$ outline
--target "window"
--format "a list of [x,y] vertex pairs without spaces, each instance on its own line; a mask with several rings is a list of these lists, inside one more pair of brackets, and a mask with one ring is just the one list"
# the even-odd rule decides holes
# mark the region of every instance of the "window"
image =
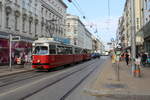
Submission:
[[35,23],[35,35],[37,32],[37,23]]
[[25,31],[25,19],[21,20],[23,21],[22,25],[22,29],[24,33]]
[[9,28],[9,14],[6,14],[6,28]]
[[46,46],[36,46],[33,52],[33,54],[38,55],[47,55],[48,53],[48,47]]
[[72,47],[66,47],[66,54],[72,54],[73,52],[72,51]]
[[31,15],[29,18],[29,33],[32,34],[32,30],[31,32],[32,27],[33,17]]
[[56,45],[49,45],[49,48],[50,54],[56,54]]
[[147,9],[147,0],[145,0],[145,7],[146,5],[145,9]]
[[75,54],[81,54],[82,50],[81,48],[75,48]]
[[37,6],[38,2],[39,1],[35,0],[35,6]]
[[15,0],[16,5],[18,2],[18,0]]
[[23,0],[22,3],[22,7],[25,8],[25,0]]
[[15,29],[17,32],[18,28],[18,18],[19,17],[15,16]]
[[66,49],[66,47],[64,46],[58,46],[57,49],[57,53],[60,54],[67,54]]
[[42,17],[43,15],[43,10],[44,8],[41,9]]

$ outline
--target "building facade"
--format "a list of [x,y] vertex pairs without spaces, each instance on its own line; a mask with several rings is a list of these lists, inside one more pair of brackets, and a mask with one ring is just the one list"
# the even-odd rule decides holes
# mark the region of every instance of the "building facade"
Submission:
[[[133,28],[134,26],[136,41],[136,45],[137,51],[141,51],[139,52],[143,51],[143,31],[141,30],[144,24],[144,15],[143,11],[144,3],[143,1],[145,0],[134,0],[134,12],[131,11],[131,10],[133,6],[131,3],[131,0],[126,0],[126,2],[124,8],[123,14],[119,21],[117,22],[119,23],[118,26],[118,31],[117,31],[118,33],[116,34],[120,34],[122,35],[118,35],[121,40],[121,45],[124,49],[128,49],[131,50],[132,40],[132,36],[131,36]],[[135,25],[132,25],[132,16],[133,14],[131,13],[134,13],[135,17],[134,15],[134,21]]]
[[78,16],[70,15],[72,14],[67,14],[66,21],[66,37],[70,38],[71,42],[71,45],[76,45],[80,47],[88,49],[92,49],[92,40],[91,36],[92,37],[90,32],[85,28],[85,26],[81,21]]
[[20,36],[20,41],[18,41],[12,42],[12,59],[14,59],[19,56],[23,58],[25,54],[31,55],[32,41],[38,38],[39,37],[64,37],[65,30],[64,23],[65,25],[66,11],[67,7],[63,2],[62,0],[0,0],[0,48],[0,64],[7,64],[9,61],[9,42],[10,38],[9,37],[10,35],[15,36]]
[[62,0],[41,0],[41,17],[40,15],[41,19],[40,17],[41,21],[41,34],[47,37],[56,37],[54,38],[60,37],[58,38],[64,37],[65,31],[65,26],[64,28],[66,17],[66,11],[67,7],[63,2]]
[[144,42],[144,51],[150,54],[150,1],[148,0],[142,0],[143,2],[143,16],[144,14],[143,22],[143,24],[144,22],[143,27],[141,31],[143,32]]
[[92,52],[94,53],[98,53],[103,54],[104,50],[105,52],[104,44],[101,42],[103,41],[101,41],[97,38],[94,36],[92,36]]

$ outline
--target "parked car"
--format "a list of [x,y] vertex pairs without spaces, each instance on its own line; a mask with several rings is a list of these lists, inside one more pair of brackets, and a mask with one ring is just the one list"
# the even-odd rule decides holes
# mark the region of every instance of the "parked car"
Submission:
[[100,54],[98,53],[92,53],[91,56],[91,58],[100,58]]

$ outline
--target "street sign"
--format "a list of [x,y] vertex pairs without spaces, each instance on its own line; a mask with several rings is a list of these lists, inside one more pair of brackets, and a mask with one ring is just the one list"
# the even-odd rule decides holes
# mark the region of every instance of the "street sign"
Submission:
[[108,42],[107,45],[112,45],[112,43]]
[[20,41],[20,36],[12,36],[11,41]]

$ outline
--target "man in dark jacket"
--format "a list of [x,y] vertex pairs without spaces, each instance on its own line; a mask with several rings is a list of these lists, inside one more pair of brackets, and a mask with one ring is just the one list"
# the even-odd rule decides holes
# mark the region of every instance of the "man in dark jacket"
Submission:
[[141,57],[141,62],[143,66],[145,66],[147,58],[147,56],[144,52]]

